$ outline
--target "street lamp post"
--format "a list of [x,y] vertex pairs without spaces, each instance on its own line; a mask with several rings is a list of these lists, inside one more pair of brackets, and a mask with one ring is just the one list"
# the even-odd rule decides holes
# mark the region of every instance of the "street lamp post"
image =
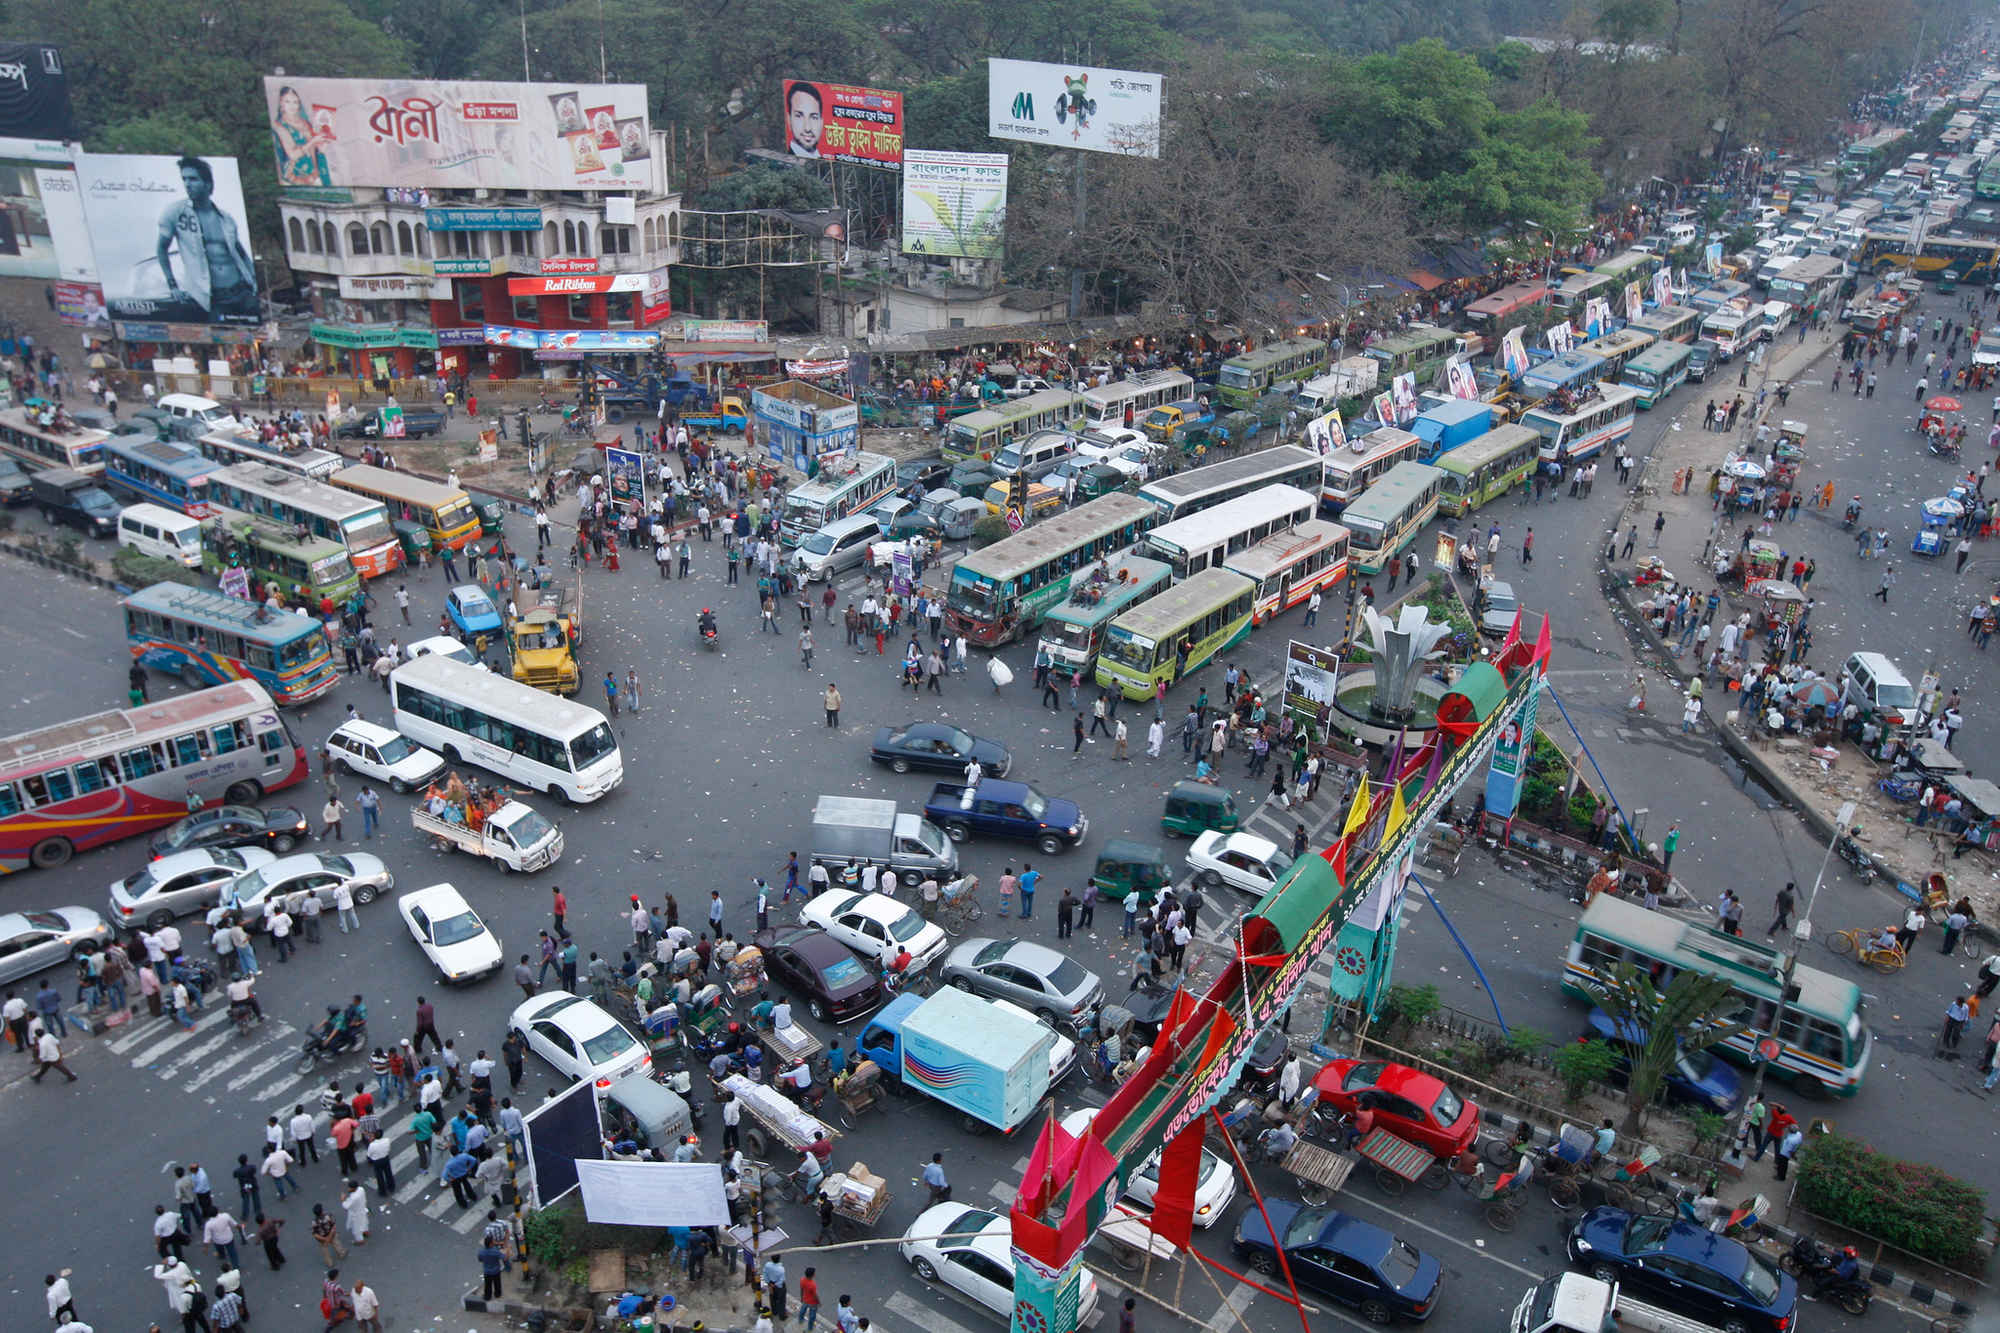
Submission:
[[1526,224],[1546,233],[1550,239],[1544,262],[1543,286],[1547,286],[1552,272],[1553,252],[1556,234],[1552,228],[1533,220],[1523,219]]
[[1850,801],[1840,806],[1836,814],[1834,831],[1828,843],[1803,912],[1793,928],[1793,942],[1784,959],[1780,991],[1771,1026],[1771,1040],[1777,1043],[1777,1053],[1757,1060],[1750,1088],[1736,1115],[1727,1158],[1733,1165],[1741,1166],[1749,1107],[1761,1097],[1767,1070],[1774,1061],[1782,1058],[1783,1043],[1782,1030],[1788,1010],[1800,948],[1811,939],[1813,909],[1835,846],[1850,826],[1856,812],[1856,804]]

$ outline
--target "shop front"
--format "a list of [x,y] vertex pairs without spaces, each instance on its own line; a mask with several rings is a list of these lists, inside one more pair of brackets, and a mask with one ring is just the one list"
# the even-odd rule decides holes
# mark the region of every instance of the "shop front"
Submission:
[[854,402],[799,380],[789,380],[752,390],[752,406],[757,434],[770,460],[810,475],[816,462],[829,452],[854,450],[858,447],[859,409]]

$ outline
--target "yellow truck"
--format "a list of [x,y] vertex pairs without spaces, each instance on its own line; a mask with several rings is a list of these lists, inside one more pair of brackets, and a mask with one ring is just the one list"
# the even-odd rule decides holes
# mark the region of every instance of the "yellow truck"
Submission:
[[537,592],[521,589],[522,597],[534,597],[536,602],[508,623],[506,635],[513,679],[536,688],[563,695],[575,695],[581,682],[578,658],[582,621],[582,596],[581,579],[566,583],[551,583]]

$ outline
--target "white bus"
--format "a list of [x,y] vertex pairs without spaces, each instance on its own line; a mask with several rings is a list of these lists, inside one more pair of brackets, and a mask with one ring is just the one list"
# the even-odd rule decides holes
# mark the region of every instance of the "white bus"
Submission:
[[1256,586],[1252,626],[1259,625],[1310,597],[1315,591],[1332,589],[1348,573],[1350,533],[1344,526],[1318,519],[1310,519],[1271,536],[1256,545],[1225,559],[1224,568],[1250,579]]
[[208,499],[212,506],[272,522],[277,526],[346,545],[353,566],[366,578],[384,577],[403,563],[403,551],[391,527],[385,505],[376,500],[261,463],[240,463],[217,468],[207,479]]
[[555,696],[489,671],[432,652],[405,663],[390,674],[395,728],[418,743],[440,752],[452,763],[469,762],[501,775],[515,784],[548,793],[567,803],[593,802],[619,785],[624,777],[621,751],[604,715],[587,705]]
[[1153,529],[1140,541],[1139,554],[1169,564],[1176,580],[1183,580],[1204,569],[1224,566],[1226,558],[1313,518],[1317,508],[1317,496],[1289,485],[1271,485]]
[[1195,397],[1194,384],[1189,376],[1177,370],[1164,369],[1145,372],[1082,391],[1086,426],[1092,429],[1113,426],[1133,428],[1153,408]]
[[232,428],[208,432],[195,438],[194,447],[205,457],[223,465],[250,462],[263,463],[317,480],[324,480],[349,466],[349,460],[329,450],[308,446],[286,449],[277,442],[265,443],[254,430],[247,428]]
[[54,427],[54,409],[45,409],[38,415],[24,408],[11,408],[0,412],[0,452],[26,464],[30,470],[52,467],[66,468],[86,476],[96,476],[104,472],[103,445],[111,436],[108,431],[80,426],[68,431],[59,431]]
[[1761,310],[1752,311],[1725,306],[1709,314],[1703,321],[1701,328],[1702,336],[1714,342],[1721,358],[1725,361],[1746,350],[1762,334],[1763,324]]
[[1520,423],[1542,436],[1540,459],[1568,464],[1605,452],[1609,446],[1629,436],[1633,426],[1640,392],[1634,387],[1597,382],[1596,394],[1568,409],[1560,408],[1552,401],[1527,412]]
[[780,523],[781,545],[796,546],[807,537],[837,520],[860,512],[895,488],[895,462],[890,457],[860,451],[824,469],[812,480],[787,493]]
[[1407,430],[1386,426],[1350,440],[1349,447],[1332,451],[1325,459],[1325,471],[1321,494],[1322,505],[1328,513],[1337,516],[1364,493],[1369,486],[1400,462],[1419,460],[1424,447],[1422,439]]
[[1288,444],[1218,462],[1151,481],[1141,488],[1138,496],[1155,506],[1160,522],[1171,522],[1269,485],[1288,485],[1315,494],[1324,483],[1325,463],[1315,451]]

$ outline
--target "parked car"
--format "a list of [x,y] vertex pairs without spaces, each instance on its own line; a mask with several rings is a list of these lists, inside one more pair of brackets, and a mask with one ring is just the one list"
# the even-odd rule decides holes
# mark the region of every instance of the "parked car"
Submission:
[[1003,778],[1011,766],[1011,754],[998,742],[980,738],[948,724],[921,722],[899,728],[877,727],[869,758],[902,774],[917,768],[962,774],[969,762],[977,760],[988,775]]
[[50,910],[0,914],[0,982],[20,980],[102,948],[110,940],[110,931],[103,917],[93,910],[78,906],[67,906]]
[[1102,982],[1096,974],[1055,949],[1030,941],[976,937],[963,940],[948,953],[937,979],[966,991],[1013,1001],[1052,1025],[1075,1022],[1104,998]]
[[1264,895],[1290,868],[1294,860],[1290,853],[1268,839],[1244,832],[1225,833],[1211,830],[1200,834],[1190,846],[1186,859],[1198,882],[1211,887],[1226,885],[1257,896]]
[[447,765],[439,755],[417,744],[390,728],[356,718],[343,724],[328,737],[327,748],[333,759],[350,772],[386,783],[399,794],[424,787],[444,772]]
[[216,900],[215,889],[219,884],[277,860],[272,852],[256,847],[235,848],[198,848],[153,859],[137,872],[112,882],[109,889],[109,918],[123,927],[143,926],[155,930],[181,916],[207,910]]
[[646,1046],[609,1013],[591,1000],[560,989],[543,992],[516,1006],[507,1024],[510,1030],[521,1035],[530,1049],[560,1072],[568,1082],[591,1078],[601,1089],[630,1072],[651,1070],[651,1058]]
[[1476,602],[1479,615],[1479,633],[1502,638],[1511,630],[1520,607],[1519,599],[1510,583],[1503,581],[1494,581],[1481,588],[1477,595]]
[[1279,1234],[1292,1279],[1300,1286],[1355,1308],[1371,1323],[1421,1322],[1436,1312],[1444,1274],[1439,1259],[1382,1228],[1327,1207],[1311,1208],[1285,1200],[1269,1199],[1261,1213],[1255,1208],[1244,1211],[1232,1240],[1237,1255],[1262,1274],[1282,1272],[1270,1230]]
[[452,884],[446,882],[405,893],[397,901],[398,911],[412,936],[445,983],[454,984],[474,981],[499,971],[505,962],[500,942]]
[[825,931],[809,927],[790,927],[771,932],[759,932],[756,939],[771,979],[804,1001],[806,1012],[816,1021],[840,1023],[866,1016],[884,1003],[885,995],[877,974],[850,949]]
[[258,847],[283,856],[308,838],[309,826],[303,812],[288,806],[259,807],[221,804],[189,815],[155,834],[150,841],[151,854],[156,858],[199,848],[234,847]]
[[1601,1281],[1613,1282],[1639,1300],[1659,1303],[1677,1313],[1732,1333],[1792,1333],[1799,1299],[1797,1282],[1772,1262],[1743,1244],[1688,1221],[1628,1213],[1605,1205],[1586,1212],[1569,1230],[1566,1246],[1570,1260]]
[[800,907],[799,924],[819,928],[878,967],[890,964],[905,949],[912,956],[908,971],[919,972],[943,954],[947,938],[940,926],[927,922],[913,910],[887,895],[835,889],[816,895]]
[[1439,1157],[1451,1158],[1471,1146],[1478,1135],[1479,1108],[1433,1076],[1401,1064],[1372,1060],[1339,1059],[1326,1064],[1313,1079],[1319,1102],[1341,1113],[1352,1114],[1364,1098],[1375,1114],[1377,1125]]
[[[1011,1244],[1011,1223],[1005,1215],[959,1203],[945,1202],[926,1208],[908,1228],[898,1250],[925,1282],[949,1286],[983,1309],[1005,1321],[1016,1311],[1013,1289],[1014,1267]],[[1086,1266],[1081,1272],[1077,1326],[1088,1327],[1099,1299],[1096,1278]]]
[[235,904],[242,912],[246,929],[261,929],[264,903],[275,895],[284,896],[306,891],[315,892],[324,907],[332,908],[337,888],[344,883],[360,906],[393,889],[395,880],[379,857],[364,853],[344,854],[306,853],[285,857],[249,871],[217,887],[217,902]]
[[[1725,1113],[1733,1111],[1743,1092],[1742,1076],[1710,1049],[1691,1051],[1681,1049],[1667,1071],[1663,1087],[1669,1099],[1692,1103],[1712,1112]],[[1586,1017],[1586,1037],[1597,1037],[1621,1052],[1619,1078],[1629,1076],[1629,1051],[1645,1046],[1648,1036],[1647,1028],[1628,1022],[1621,1025],[1600,1009],[1593,1007]]]
[[10,459],[0,459],[0,502],[10,507],[28,503],[32,498],[32,489],[27,472],[17,463]]
[[[1194,1194],[1193,1225],[1204,1229],[1212,1227],[1221,1220],[1234,1196],[1237,1180],[1232,1166],[1205,1148],[1202,1152]],[[1151,1214],[1157,1190],[1160,1153],[1154,1152],[1136,1173],[1127,1178],[1127,1188],[1120,1200],[1136,1212]],[[1097,1113],[1095,1108],[1082,1108],[1065,1115],[1061,1127],[1072,1135],[1081,1135]]]
[[502,628],[502,617],[493,600],[479,584],[456,585],[448,591],[445,607],[447,615],[462,637],[469,641],[476,636],[483,634],[491,638],[498,636]]

